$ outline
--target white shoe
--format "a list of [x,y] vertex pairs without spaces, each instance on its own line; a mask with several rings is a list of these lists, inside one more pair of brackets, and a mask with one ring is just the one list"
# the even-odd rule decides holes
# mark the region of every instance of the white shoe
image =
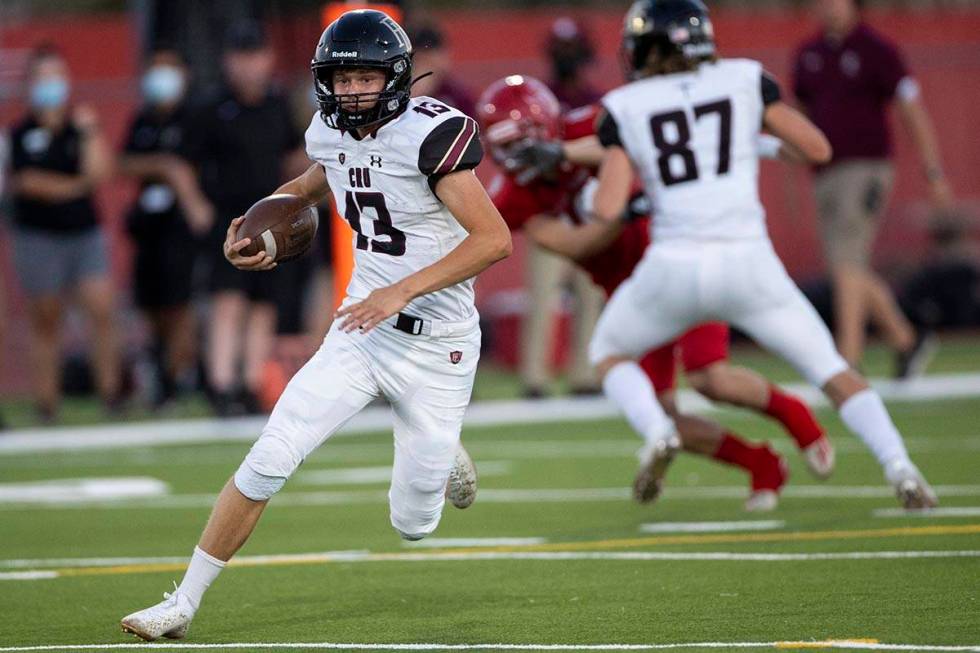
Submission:
[[185,637],[195,611],[187,598],[177,592],[176,590],[172,593],[164,593],[164,601],[143,610],[130,614],[120,621],[123,632],[130,633],[146,641],[152,641],[162,637],[170,639],[181,639]]
[[758,490],[752,492],[750,496],[744,504],[744,510],[748,512],[769,512],[774,510],[778,507],[779,497],[778,492],[771,490]]
[[834,470],[835,464],[835,452],[829,440],[826,436],[822,436],[802,450],[803,457],[807,467],[813,476],[821,480],[825,480],[830,477]]
[[667,469],[681,447],[680,440],[676,433],[672,433],[666,437],[644,446],[638,454],[641,464],[634,481],[633,490],[634,499],[641,503],[648,503],[654,501],[662,490],[662,482]]
[[446,497],[456,508],[464,509],[470,506],[476,498],[477,486],[477,470],[471,458],[460,442],[456,450],[454,464],[451,470],[446,489]]
[[887,479],[895,489],[898,500],[906,510],[922,510],[936,507],[938,503],[938,497],[914,464],[906,460],[899,460],[886,465],[885,474]]

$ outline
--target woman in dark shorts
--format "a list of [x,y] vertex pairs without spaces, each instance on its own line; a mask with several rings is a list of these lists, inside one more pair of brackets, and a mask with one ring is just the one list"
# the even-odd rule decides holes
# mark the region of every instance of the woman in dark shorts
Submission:
[[119,354],[114,324],[114,290],[109,276],[106,237],[98,222],[92,198],[94,189],[111,174],[112,159],[96,115],[90,107],[78,106],[69,111],[69,81],[66,63],[57,51],[46,47],[38,48],[28,61],[29,113],[11,131],[11,171],[10,188],[14,213],[13,244],[14,261],[21,286],[27,296],[32,330],[32,352],[36,399],[42,422],[54,421],[60,402],[60,333],[66,298],[71,293],[79,300],[91,324],[92,360],[98,392],[111,413],[118,408],[120,378]]

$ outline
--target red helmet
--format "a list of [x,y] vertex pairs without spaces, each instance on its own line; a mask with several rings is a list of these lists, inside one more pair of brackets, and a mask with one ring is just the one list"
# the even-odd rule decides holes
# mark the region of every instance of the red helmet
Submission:
[[477,104],[477,116],[481,124],[481,130],[494,158],[499,161],[506,157],[506,146],[528,139],[541,140],[553,140],[560,137],[561,125],[561,112],[558,100],[545,84],[532,77],[520,75],[510,75],[489,85],[482,94]]

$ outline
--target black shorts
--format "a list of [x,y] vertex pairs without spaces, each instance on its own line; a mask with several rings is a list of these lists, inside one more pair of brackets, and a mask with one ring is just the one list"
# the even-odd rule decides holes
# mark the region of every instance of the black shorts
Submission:
[[251,272],[238,270],[225,259],[223,251],[223,231],[221,241],[213,234],[209,241],[204,258],[208,271],[208,288],[211,293],[230,292],[241,292],[251,302],[276,304],[280,323],[286,332],[299,332],[301,328],[303,305],[308,284],[312,271],[312,259],[310,253],[299,259],[287,262],[269,271]]
[[151,309],[185,305],[191,299],[193,270],[196,256],[196,244],[182,219],[178,218],[168,228],[140,234],[134,238],[136,252],[134,267],[134,292],[136,305],[144,309]]

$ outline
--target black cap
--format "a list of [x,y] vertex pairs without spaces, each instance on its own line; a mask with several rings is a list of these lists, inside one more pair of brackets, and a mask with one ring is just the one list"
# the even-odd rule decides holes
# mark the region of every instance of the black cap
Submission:
[[225,36],[224,47],[225,51],[252,51],[264,48],[267,43],[265,31],[261,23],[250,19],[245,19],[232,24]]
[[439,27],[433,24],[424,24],[409,29],[409,36],[413,46],[416,50],[429,49],[439,49],[445,47],[445,35]]

